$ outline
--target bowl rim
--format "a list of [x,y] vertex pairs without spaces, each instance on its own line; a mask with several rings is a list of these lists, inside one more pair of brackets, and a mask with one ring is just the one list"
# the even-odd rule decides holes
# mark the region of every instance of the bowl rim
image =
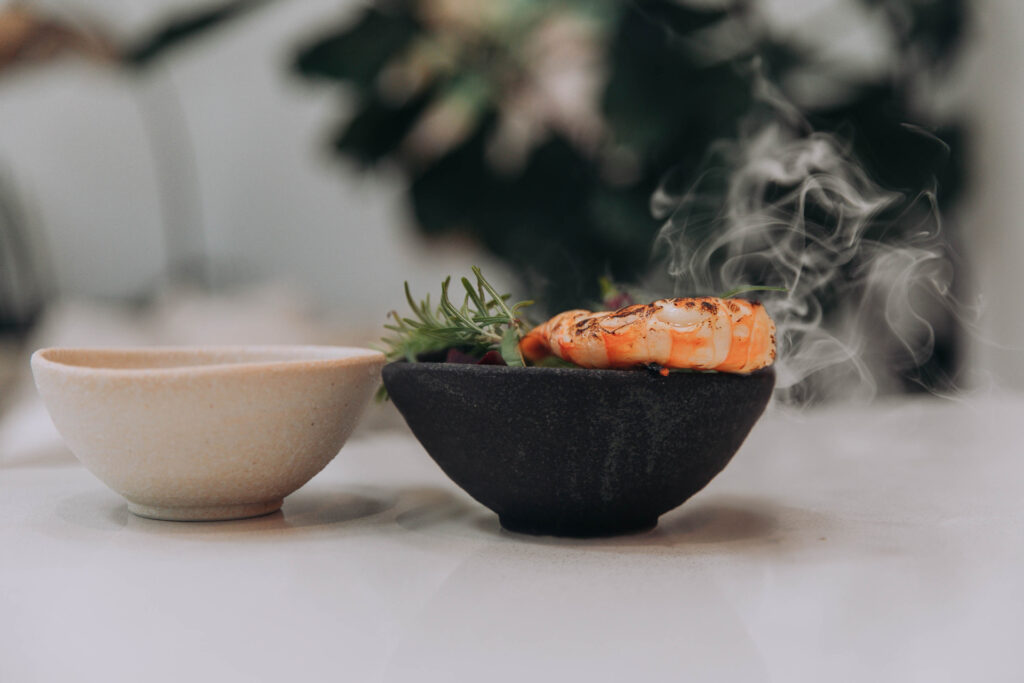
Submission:
[[[376,364],[384,365],[386,358],[382,352],[370,348],[350,346],[265,344],[261,345],[184,345],[67,347],[59,346],[39,348],[32,355],[30,361],[33,370],[44,368],[70,374],[127,378],[132,377],[169,377],[276,371],[313,370]],[[269,354],[293,354],[300,357],[291,359],[259,360],[235,362],[220,362],[147,367],[112,367],[78,364],[54,356],[74,356],[78,354],[100,356],[157,356],[164,354],[199,357],[212,354],[224,355]],[[334,357],[323,357],[333,353]]]
[[[416,368],[439,372],[456,372],[460,369],[472,368],[474,372],[498,374],[527,372],[534,373],[545,373],[575,377],[590,376],[617,377],[644,377],[654,380],[664,379],[655,373],[646,371],[642,368],[594,368],[543,366],[512,366],[492,364],[485,365],[465,363],[427,362],[412,362],[402,359],[388,362],[385,367],[404,367],[410,369]],[[715,378],[758,378],[775,375],[774,364],[748,373],[738,373],[714,371],[701,371],[697,370],[674,373],[670,376],[702,377],[709,381]]]

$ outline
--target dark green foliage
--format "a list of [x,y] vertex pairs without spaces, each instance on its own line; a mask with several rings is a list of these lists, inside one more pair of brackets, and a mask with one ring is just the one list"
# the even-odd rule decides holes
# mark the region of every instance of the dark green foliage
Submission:
[[887,13],[893,25],[898,28],[902,52],[918,52],[929,66],[943,68],[948,67],[957,53],[957,49],[963,41],[968,21],[967,5],[960,0],[862,0],[866,5],[878,8]]
[[[671,3],[647,2],[630,8],[623,15],[610,48],[610,77],[602,102],[604,113],[614,130],[616,140],[638,151],[649,166],[664,173],[667,168],[680,163],[695,165],[703,155],[708,143],[716,139],[734,136],[737,122],[750,109],[750,84],[732,62],[710,65],[699,64],[680,38],[710,20],[705,14],[692,13],[692,24],[682,34],[659,22],[653,9]],[[721,18],[725,13],[715,13],[714,18]],[[653,11],[643,11],[642,6],[650,7]]]
[[428,91],[400,104],[392,105],[379,98],[371,98],[344,127],[335,140],[335,148],[339,153],[349,156],[363,164],[370,165],[393,153],[431,100],[432,92]]
[[122,59],[127,65],[137,67],[146,67],[152,64],[166,53],[197,37],[203,33],[245,13],[267,4],[268,0],[236,0],[196,13],[189,13],[168,22],[124,52]]
[[[430,28],[420,24],[412,2],[379,4],[366,9],[354,22],[326,36],[301,52],[295,66],[305,76],[342,81],[358,93],[357,110],[336,141],[337,152],[368,165],[390,157],[407,169],[415,217],[426,234],[454,231],[473,236],[492,252],[510,263],[550,311],[595,299],[598,279],[603,274],[625,281],[636,280],[649,264],[652,240],[659,226],[648,208],[651,195],[670,172],[681,190],[693,182],[714,140],[733,137],[752,106],[750,58],[759,56],[762,74],[781,83],[786,74],[813,61],[807,50],[762,36],[747,3],[737,2],[730,9],[696,9],[674,0],[643,0],[613,4],[607,47],[607,79],[600,103],[611,132],[608,144],[629,151],[638,166],[628,182],[611,183],[600,170],[601,160],[583,153],[557,132],[532,150],[522,170],[509,175],[497,172],[486,158],[487,145],[497,126],[498,110],[486,104],[472,133],[453,149],[425,166],[409,163],[396,153],[399,144],[441,89],[438,83],[409,100],[397,104],[384,101],[374,86],[382,68]],[[936,178],[945,204],[954,199],[963,180],[962,131],[954,126],[933,132],[949,146],[904,123],[918,119],[908,101],[910,74],[890,81],[854,84],[846,98],[824,110],[806,112],[815,127],[848,136],[872,175],[887,187],[913,192],[930,187]],[[935,64],[948,62],[961,36],[964,12],[960,0],[923,2],[882,3],[903,51]],[[695,51],[695,35],[724,21],[731,22],[743,45],[726,59],[711,59]],[[500,61],[501,44],[488,46]]]
[[342,32],[332,32],[301,51],[296,60],[295,67],[303,76],[348,82],[362,89],[369,89],[383,66],[406,46],[411,39],[422,29],[409,11],[400,7],[388,10],[370,6],[352,25]]
[[853,101],[833,108],[811,113],[810,119],[817,129],[838,131],[853,143],[854,152],[871,176],[884,187],[912,194],[931,187],[934,181],[942,191],[940,198],[945,204],[955,198],[963,182],[964,161],[962,157],[963,129],[957,126],[948,126],[929,132],[917,126],[906,123],[912,120],[910,108],[905,101],[909,94],[889,84],[862,88]]

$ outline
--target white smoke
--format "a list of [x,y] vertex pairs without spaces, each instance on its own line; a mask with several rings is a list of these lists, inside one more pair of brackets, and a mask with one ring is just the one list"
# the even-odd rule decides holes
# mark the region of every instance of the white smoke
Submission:
[[653,212],[665,221],[655,248],[664,255],[677,295],[714,295],[750,285],[784,287],[786,292],[762,292],[749,296],[762,300],[778,326],[779,358],[776,364],[778,397],[791,402],[872,398],[880,391],[891,391],[931,357],[935,343],[935,325],[945,322],[952,307],[953,253],[943,238],[933,189],[910,197],[879,187],[855,160],[849,146],[836,136],[814,131],[777,97],[762,98],[768,105],[759,119],[752,118],[738,139],[715,144],[704,173],[691,187],[680,188],[669,177],[652,199]]

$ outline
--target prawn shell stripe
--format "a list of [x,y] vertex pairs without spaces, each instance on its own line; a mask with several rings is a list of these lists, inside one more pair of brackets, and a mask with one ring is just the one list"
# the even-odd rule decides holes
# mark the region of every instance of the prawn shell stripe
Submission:
[[612,312],[566,311],[531,330],[519,344],[525,358],[535,361],[552,354],[586,368],[627,368],[642,364],[656,363],[668,368],[708,370],[745,374],[771,365],[775,358],[775,325],[761,304],[744,300],[705,297],[663,299],[647,304],[634,305]]

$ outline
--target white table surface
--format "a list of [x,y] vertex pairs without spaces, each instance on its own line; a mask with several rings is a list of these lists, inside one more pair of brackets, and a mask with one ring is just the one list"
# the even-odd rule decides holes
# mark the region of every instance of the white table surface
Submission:
[[[1024,399],[989,399],[958,403],[932,399],[786,416],[771,412],[756,428],[731,465],[709,487],[645,534],[590,542],[529,537],[500,531],[495,517],[451,484],[407,433],[367,433],[351,441],[330,466],[268,518],[226,523],[168,523],[138,518],[61,448],[13,448],[0,438],[0,681],[576,681],[1024,681],[1024,445]],[[48,429],[16,415],[8,432]]]

